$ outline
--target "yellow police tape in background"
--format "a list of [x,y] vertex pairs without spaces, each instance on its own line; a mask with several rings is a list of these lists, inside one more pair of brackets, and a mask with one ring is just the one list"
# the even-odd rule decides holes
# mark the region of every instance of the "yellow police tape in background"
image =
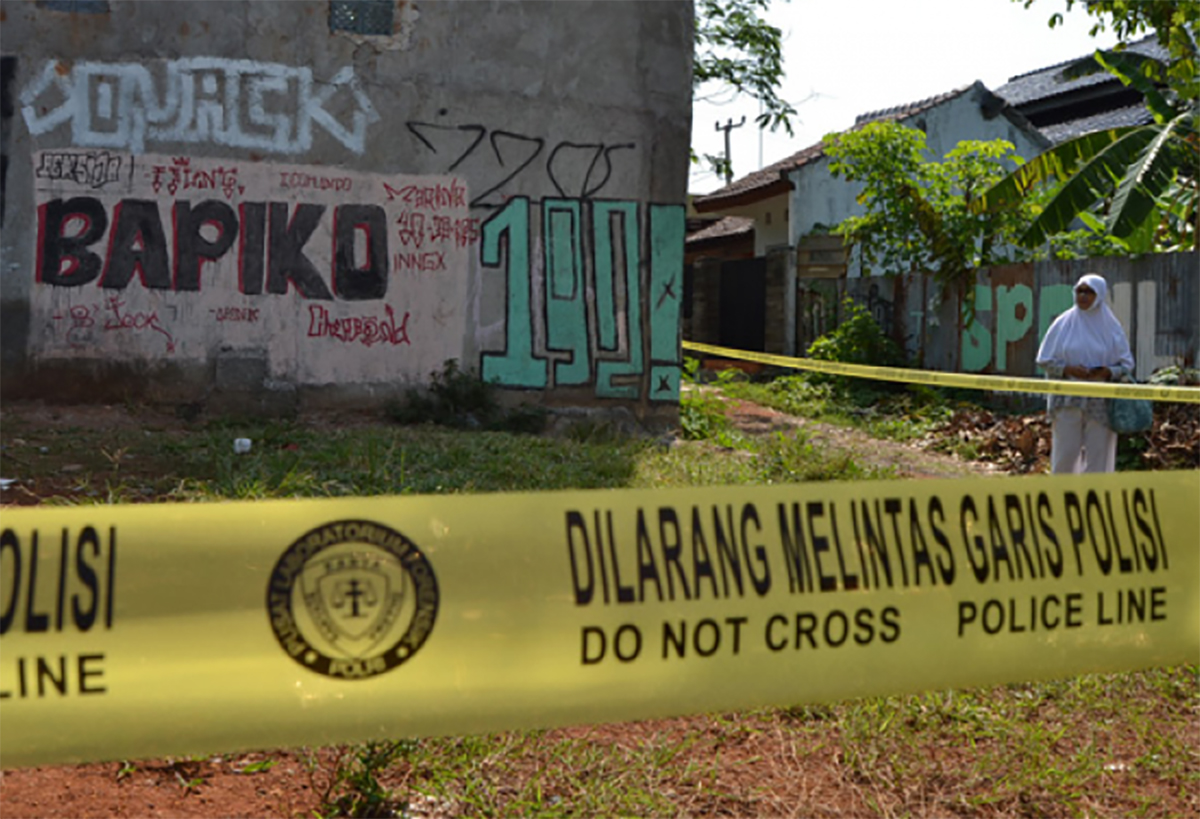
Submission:
[[1161,401],[1200,403],[1200,388],[1159,385],[1089,382],[943,372],[939,371],[871,366],[793,357],[735,349],[687,341],[682,341],[683,350],[789,368],[870,379],[948,387],[1007,392],[1053,393],[1095,397],[1134,398]]
[[1200,471],[840,483],[638,491],[626,490],[87,507],[4,509],[0,550],[0,762],[4,767],[193,754],[624,720],[1012,682],[1196,661],[1200,643]]

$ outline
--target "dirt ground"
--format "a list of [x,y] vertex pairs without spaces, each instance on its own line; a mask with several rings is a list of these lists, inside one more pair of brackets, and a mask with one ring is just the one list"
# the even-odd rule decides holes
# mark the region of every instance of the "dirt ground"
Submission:
[[[7,819],[52,817],[310,817],[327,797],[336,748],[313,752],[281,751],[181,760],[153,760],[0,771],[0,814]],[[833,743],[799,747],[765,730],[731,743],[716,728],[713,716],[630,724],[597,726],[548,732],[546,738],[635,746],[651,735],[662,741],[698,732],[712,741],[696,743],[686,753],[721,760],[715,790],[728,796],[689,801],[684,793],[675,802],[684,816],[805,815],[848,816],[879,813],[876,795],[844,784]],[[983,442],[989,434],[1005,443],[993,446],[994,462],[967,461],[919,446],[877,440],[853,430],[793,418],[744,402],[736,402],[729,411],[739,429],[755,435],[804,426],[814,441],[852,452],[862,465],[892,467],[902,476],[919,478],[971,476],[1044,469],[1048,434],[1043,421],[999,420],[983,414],[960,420],[946,435],[974,434]],[[150,425],[167,432],[184,429],[185,423],[169,414],[118,407],[52,407],[31,403],[4,406],[0,421],[36,418],[40,424],[58,428],[127,429]],[[457,815],[452,808],[431,801],[410,804],[407,815],[432,819]],[[55,486],[47,483],[19,494],[10,489],[3,495],[5,503],[29,503],[54,493]],[[311,423],[362,423],[364,419],[319,417]],[[398,767],[386,785],[401,788],[406,771]],[[922,816],[919,796],[917,801],[892,807]],[[1182,808],[1196,801],[1168,795],[1169,803]],[[6,451],[6,469],[21,464]],[[1187,417],[1195,430],[1194,410]]]

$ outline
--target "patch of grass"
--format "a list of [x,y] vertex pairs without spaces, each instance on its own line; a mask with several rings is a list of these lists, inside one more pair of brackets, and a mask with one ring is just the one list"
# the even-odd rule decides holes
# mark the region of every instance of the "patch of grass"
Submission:
[[[836,728],[848,772],[861,786],[892,794],[898,804],[913,804],[914,794],[924,794],[934,813],[953,813],[949,792],[974,807],[988,806],[1004,813],[1077,815],[1091,813],[1089,800],[1099,788],[1108,789],[1116,776],[1153,776],[1195,783],[1197,778],[1194,736],[1186,718],[1200,697],[1195,665],[1124,674],[1086,675],[1066,680],[863,700],[834,706],[835,718],[822,717],[821,731]],[[792,730],[810,730],[807,720],[789,721]],[[1161,687],[1170,693],[1164,696],[1150,692]]]
[[789,809],[805,814],[816,812],[820,802],[782,803],[771,794],[787,771],[758,767],[761,756],[744,751],[726,756],[722,749],[766,743],[790,755],[803,770],[833,763],[836,788],[862,795],[862,808],[855,810],[841,797],[834,815],[1163,815],[1163,801],[1146,782],[1173,783],[1188,790],[1197,787],[1198,768],[1190,717],[1200,702],[1197,666],[1187,665],[1125,674],[1084,675],[1073,679],[749,711],[645,724],[638,732],[589,729],[531,731],[409,741],[386,770],[377,771],[378,782],[388,781],[393,804],[428,802],[447,815],[510,817],[729,815],[779,815]]
[[319,795],[320,805],[313,811],[318,819],[330,817],[386,817],[406,815],[407,802],[396,798],[393,789],[382,783],[381,778],[396,761],[409,755],[417,745],[413,740],[402,740],[387,742],[370,742],[342,749],[337,755],[332,768],[322,777],[316,777],[319,766],[310,755],[310,779],[314,782],[322,780],[313,790]]
[[[822,803],[772,801],[783,780],[760,776],[755,743],[770,741],[796,766],[788,775],[819,764],[830,768],[826,787],[862,800],[856,809],[838,803],[844,815],[1170,815],[1199,807],[1200,759],[1195,750],[1196,716],[1200,711],[1200,684],[1195,664],[1126,674],[1088,675],[1066,680],[745,712],[671,722],[669,731],[648,723],[633,732],[538,731],[368,744],[311,757],[320,816],[401,815],[423,799],[445,806],[445,815],[518,816],[817,814]],[[634,487],[720,485],[889,477],[813,444],[803,432],[721,442],[716,435],[671,444],[615,437],[599,429],[563,441],[488,431],[465,433],[429,427],[366,426],[312,428],[299,423],[248,419],[225,419],[185,431],[73,429],[68,433],[35,426],[3,426],[3,454],[19,458],[27,475],[54,481],[61,502],[119,502]],[[724,384],[722,391],[769,389],[792,406],[817,405],[827,418],[858,418],[828,388],[790,376],[768,384]],[[897,396],[911,415],[937,416],[938,402],[929,398]],[[199,771],[181,770],[178,783],[190,793],[205,785]],[[234,454],[232,439],[246,436],[254,442],[249,454]],[[127,779],[133,766],[122,765],[117,776]],[[61,471],[69,463],[86,463],[83,469]]]
[[943,425],[950,419],[956,406],[937,391],[917,384],[911,390],[873,393],[865,391],[847,393],[837,391],[832,383],[812,379],[811,374],[784,375],[766,383],[738,382],[724,385],[723,390],[729,396],[748,400],[789,414],[863,430],[875,437],[903,442],[919,439]]
[[680,397],[680,431],[685,440],[710,441],[722,447],[733,448],[743,440],[726,414],[725,403],[716,392],[733,383],[736,370],[726,370],[719,373],[714,388],[702,388],[697,378],[699,360],[687,358],[683,370],[683,386]]

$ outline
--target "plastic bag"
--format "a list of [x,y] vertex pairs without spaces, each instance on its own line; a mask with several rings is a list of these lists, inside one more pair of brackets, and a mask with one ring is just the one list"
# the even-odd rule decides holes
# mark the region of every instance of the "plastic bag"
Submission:
[[[1151,429],[1153,421],[1153,405],[1152,401],[1145,399],[1109,398],[1107,407],[1109,426],[1117,434],[1132,434],[1145,432]],[[1124,379],[1129,383],[1136,383],[1129,379]]]

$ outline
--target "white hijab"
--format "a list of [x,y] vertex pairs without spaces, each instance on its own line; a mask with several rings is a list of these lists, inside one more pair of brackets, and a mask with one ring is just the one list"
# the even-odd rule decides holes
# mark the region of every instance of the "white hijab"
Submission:
[[1097,294],[1089,310],[1081,310],[1077,304],[1058,316],[1047,331],[1037,354],[1038,365],[1055,364],[1061,367],[1079,365],[1090,368],[1122,366],[1129,370],[1133,369],[1133,360],[1124,330],[1107,303],[1107,283],[1100,275],[1086,273],[1076,284],[1072,291],[1085,284]]

